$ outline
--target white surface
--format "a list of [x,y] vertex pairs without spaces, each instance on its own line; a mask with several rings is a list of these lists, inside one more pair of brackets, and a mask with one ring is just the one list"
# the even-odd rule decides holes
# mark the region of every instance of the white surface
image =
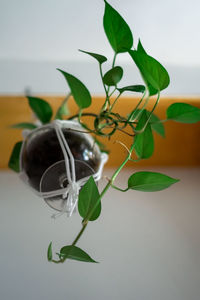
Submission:
[[[90,254],[100,264],[91,264],[69,261],[61,265],[55,265],[47,262],[46,255],[46,247],[52,239],[55,252],[62,246],[71,242],[80,228],[80,219],[77,214],[71,219],[67,219],[63,216],[55,221],[50,218],[53,211],[39,198],[33,195],[13,173],[5,172],[0,172],[0,254],[0,300],[46,299],[73,300],[85,299],[90,300],[112,299],[141,300],[199,300],[200,290],[200,238],[199,234],[200,222],[199,213],[200,209],[199,182],[200,169],[177,169],[156,169],[156,170],[182,180],[165,191],[153,193],[146,193],[130,191],[126,193],[122,193],[112,190],[107,193],[103,200],[102,214],[98,221],[90,223],[78,245]],[[124,186],[131,170],[125,170],[117,184]],[[105,170],[105,175],[111,174],[111,170]]]
[[[104,33],[102,22],[104,10],[104,0],[98,0],[18,0],[0,0],[0,38],[1,42],[0,53],[0,93],[24,93],[24,89],[30,88],[33,93],[64,93],[68,88],[55,69],[60,67],[80,78],[90,89],[92,94],[103,94],[103,89],[99,79],[97,63],[90,57],[76,50],[81,49],[104,54],[110,59],[114,55]],[[198,81],[200,76],[200,39],[198,34],[200,26],[200,20],[199,16],[200,4],[198,0],[185,1],[177,0],[151,0],[110,0],[109,3],[120,12],[129,25],[134,34],[135,46],[140,37],[147,52],[166,66],[171,76],[172,85],[166,90],[165,94],[194,95],[200,94],[200,86]],[[128,69],[123,82],[125,84],[138,84],[141,79],[133,63],[127,54],[122,54],[116,62]],[[107,64],[106,69],[111,67]]]

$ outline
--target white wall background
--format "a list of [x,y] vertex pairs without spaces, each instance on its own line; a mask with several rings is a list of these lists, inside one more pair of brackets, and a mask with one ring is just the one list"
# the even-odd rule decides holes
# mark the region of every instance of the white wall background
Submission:
[[[104,8],[103,0],[22,0],[0,0],[0,93],[23,93],[25,88],[30,88],[33,93],[62,93],[66,91],[66,85],[56,70],[56,67],[61,67],[79,77],[90,89],[92,93],[102,94],[102,89],[96,64],[92,59],[77,51],[78,48],[101,53],[111,58],[112,52],[104,33],[102,23]],[[110,4],[117,9],[127,22],[134,33],[135,41],[140,37],[147,51],[167,67],[171,76],[171,86],[166,90],[167,94],[195,95],[200,94],[200,38],[199,34],[200,24],[200,2],[196,0],[187,1],[175,0],[149,0],[110,0]],[[118,62],[123,64],[126,74],[122,84],[132,84],[141,81],[140,77],[130,58],[124,54],[119,57]]]

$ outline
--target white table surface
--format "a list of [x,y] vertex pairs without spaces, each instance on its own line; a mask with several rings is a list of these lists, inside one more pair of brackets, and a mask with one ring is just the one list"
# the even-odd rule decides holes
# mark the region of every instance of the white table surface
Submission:
[[[0,300],[40,300],[44,299],[75,300],[125,299],[129,300],[200,300],[200,175],[200,169],[159,169],[153,169],[182,180],[163,192],[149,193],[130,191],[126,193],[121,193],[115,190],[110,190],[102,201],[103,206],[101,217],[95,222],[91,222],[78,245],[101,263],[91,264],[67,260],[64,264],[56,265],[48,262],[46,258],[46,248],[52,239],[55,252],[62,246],[69,244],[74,238],[80,227],[80,218],[77,213],[70,220],[63,216],[55,220],[51,219],[53,211],[46,205],[44,201],[33,194],[19,179],[16,174],[9,172],[0,172]],[[121,174],[118,184],[124,186],[129,175],[133,172],[129,169]],[[113,170],[105,170],[105,175],[110,175]]]

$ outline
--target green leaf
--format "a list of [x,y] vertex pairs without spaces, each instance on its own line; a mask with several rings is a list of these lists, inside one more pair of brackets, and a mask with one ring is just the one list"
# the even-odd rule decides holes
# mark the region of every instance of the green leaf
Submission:
[[[157,133],[163,137],[165,137],[165,129],[163,123],[161,123],[159,118],[156,116],[158,115],[152,114],[150,120],[149,120],[151,127],[151,129],[155,131]],[[151,115],[150,114],[149,110],[148,112],[147,110],[147,116]]]
[[145,89],[145,86],[143,85],[133,85],[129,86],[126,86],[122,88],[118,88],[118,90],[121,94],[122,93],[126,91],[128,91],[135,92],[144,93]]
[[141,53],[147,54],[147,52],[145,51],[141,42],[139,38],[138,46],[137,47],[137,51]]
[[173,184],[179,181],[179,180],[160,173],[154,172],[137,172],[135,173],[129,177],[128,182],[128,188],[131,189],[147,192],[150,192],[159,191],[167,188]]
[[195,123],[200,121],[200,109],[196,107],[189,104],[183,103],[175,103],[171,105],[170,105],[167,110],[167,118],[168,120],[172,120],[183,123]]
[[[161,122],[159,118],[154,114],[152,113],[150,118],[149,123],[151,125],[151,129],[155,131],[157,133],[163,137],[165,137],[165,130],[164,126]],[[137,109],[133,111],[129,116],[130,117],[129,121],[133,121],[137,119],[137,115],[141,112],[141,109]],[[150,111],[145,110],[148,118],[150,115]]]
[[56,119],[62,120],[64,115],[65,116],[66,116],[70,114],[69,111],[69,110],[66,103],[60,107],[57,112],[55,116],[55,120]]
[[32,97],[28,96],[29,105],[33,111],[36,115],[39,120],[44,124],[50,122],[53,112],[51,107],[49,104],[49,103],[42,99],[36,97]]
[[19,123],[11,125],[11,128],[22,129],[32,129],[30,130],[37,128],[37,126],[35,124],[26,122],[22,122],[24,123]]
[[130,50],[129,53],[140,71],[143,78],[149,90],[149,92],[150,96],[151,96],[166,88],[169,84],[170,83],[170,79],[168,73],[164,67],[156,60],[152,57],[148,55],[143,52],[134,50]]
[[84,219],[88,219],[87,218],[93,210],[95,206],[96,206],[95,210],[89,218],[89,221],[93,221],[97,219],[99,216],[101,212],[101,204],[100,200],[98,204],[98,201],[100,196],[99,193],[97,186],[92,176],[91,176],[84,186],[82,188],[80,191],[79,196],[78,205],[78,209],[80,216],[84,218]]
[[101,65],[103,63],[108,60],[107,59],[105,56],[98,54],[90,52],[89,52],[82,50],[79,49],[79,51],[87,54],[91,56],[97,60]]
[[86,252],[79,248],[73,245],[68,245],[70,246],[64,246],[60,251],[60,256],[64,259],[70,259],[79,261],[88,262],[97,263],[97,261],[93,260]]
[[[138,157],[142,159],[146,159],[151,157],[154,151],[154,141],[151,127],[150,123],[148,123],[145,128],[143,132],[136,135],[135,138],[135,151]],[[136,127],[136,130],[139,131],[143,129],[147,121],[148,117],[146,110],[145,109],[142,113],[140,118]]]
[[51,241],[48,247],[47,254],[48,261],[51,261],[52,259],[52,243]]
[[114,51],[117,53],[127,52],[128,50],[132,48],[133,44],[133,37],[130,29],[128,25],[125,21],[115,9],[106,1],[105,2],[105,9],[103,21],[104,29],[109,42]]
[[70,114],[67,104],[68,98],[69,100],[69,94],[63,101],[61,105],[58,109],[55,116],[55,119],[59,119],[62,120],[64,115],[65,116],[66,116]]
[[14,170],[15,172],[19,172],[20,170],[20,163],[19,165],[20,157],[20,153],[22,145],[23,142],[21,141],[19,142],[17,142],[14,147],[12,151],[8,165],[10,169]]
[[103,78],[103,82],[108,86],[116,86],[117,84],[121,79],[123,75],[123,69],[119,66],[117,66],[111,69],[107,72],[106,73]]
[[90,93],[84,84],[78,79],[72,75],[63,71],[59,69],[56,69],[59,71],[63,74],[70,88],[72,94],[76,103],[79,107],[81,109],[89,107],[91,104],[91,97]]

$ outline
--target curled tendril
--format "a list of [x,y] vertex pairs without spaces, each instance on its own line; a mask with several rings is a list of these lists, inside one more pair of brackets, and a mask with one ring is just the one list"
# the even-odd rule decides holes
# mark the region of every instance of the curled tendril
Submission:
[[[118,127],[118,122],[109,115],[103,113],[99,116],[96,117],[94,121],[94,127],[97,133],[98,134],[104,136],[110,137],[111,136],[114,134]],[[107,133],[107,132],[104,131],[108,129],[111,129],[111,131]]]
[[[137,123],[138,122],[133,122],[122,116],[118,113],[111,112],[106,110],[105,110],[98,115],[93,113],[85,113],[81,114],[81,117],[90,117],[94,118],[94,129],[89,128],[88,126],[79,119],[80,124],[87,130],[83,132],[89,133],[92,133],[96,135],[102,136],[110,138],[116,131],[120,131],[129,136],[134,137],[135,135],[135,127]],[[126,131],[125,130],[128,125],[132,130],[133,134],[130,133]],[[77,114],[73,116],[67,119],[69,119],[69,120],[73,119],[78,118],[78,114]],[[109,130],[110,128],[110,132],[108,132]]]

